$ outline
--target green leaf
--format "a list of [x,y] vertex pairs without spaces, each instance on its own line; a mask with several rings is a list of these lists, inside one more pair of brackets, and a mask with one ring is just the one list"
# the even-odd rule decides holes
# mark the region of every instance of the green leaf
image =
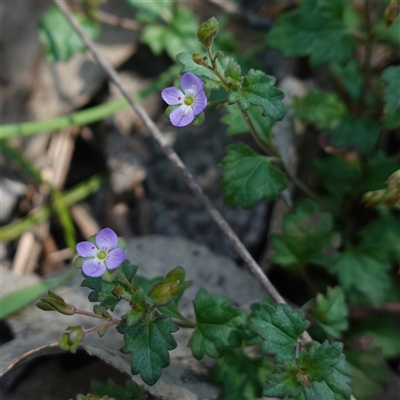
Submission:
[[390,263],[388,260],[387,255],[382,249],[364,244],[357,247],[350,248],[342,252],[338,260],[329,270],[336,274],[343,289],[351,296],[353,290],[364,295],[370,304],[376,307],[382,305],[386,298],[387,293],[390,287],[390,282],[388,274],[390,267]]
[[293,361],[288,361],[283,364],[279,364],[275,366],[275,373],[267,378],[266,386],[265,386],[263,391],[263,395],[267,397],[276,397],[281,399],[286,397],[291,398],[301,395],[303,388],[298,379],[297,372],[298,371],[296,363]]
[[400,349],[399,330],[397,324],[398,319],[396,315],[378,315],[380,316],[360,319],[353,321],[351,331],[348,338],[354,341],[368,342],[370,347],[373,349],[378,349],[384,358],[390,358],[394,359],[400,355]]
[[[87,46],[82,41],[79,36],[64,15],[55,7],[51,7],[45,13],[39,23],[39,40],[45,47],[46,55],[46,59],[51,62],[60,61],[68,61],[75,53],[85,51]],[[84,15],[78,14],[76,16],[85,32],[92,39],[96,39],[100,34],[100,28],[98,24],[88,19]]]
[[[186,8],[177,8],[173,13],[173,18],[167,25],[153,24],[146,25],[142,32],[141,39],[142,43],[147,44],[155,54],[159,55],[165,50],[172,60],[176,57],[177,51],[186,51],[192,53],[200,52],[201,47],[195,37],[197,22],[192,11]],[[149,1],[151,2],[141,2],[141,4],[157,4],[157,2]]]
[[374,245],[384,250],[392,262],[400,263],[400,221],[398,217],[394,215],[388,210],[382,207],[378,209],[380,216],[367,225],[360,231],[363,238],[363,242],[369,245]]
[[305,394],[306,400],[349,400],[351,393],[350,385],[351,377],[344,355],[341,353],[332,369],[332,373],[324,377],[321,382],[317,381],[312,382],[311,387],[305,387]]
[[192,53],[184,52],[186,53],[179,53],[176,57],[177,61],[183,66],[182,72],[190,72],[196,75],[203,81],[205,89],[210,90],[220,90],[221,84],[219,80],[213,72],[205,66],[196,64],[192,58]]
[[380,392],[385,382],[388,371],[387,366],[382,357],[381,351],[371,349],[362,351],[359,349],[354,350],[350,350],[346,352],[346,357],[352,378],[351,383],[351,391],[357,400],[367,400]]
[[385,83],[384,94],[384,123],[388,129],[394,129],[400,126],[400,95],[399,97],[400,89],[400,66],[393,66],[385,69],[382,75],[382,79]]
[[221,400],[231,400],[235,399],[246,400],[252,400],[261,397],[266,377],[272,373],[272,366],[263,358],[251,358],[243,351],[243,347],[238,349],[226,351],[223,357],[219,358],[215,366],[211,372],[211,381],[222,385],[223,389],[222,394],[219,398]]
[[340,343],[334,343],[330,344],[327,340],[321,344],[314,342],[309,342],[306,346],[307,350],[300,353],[296,361],[297,364],[300,370],[310,382],[318,381],[319,382],[323,381],[326,377],[332,374],[334,366],[339,362],[339,358],[342,352],[343,345]]
[[267,157],[259,155],[248,147],[242,144],[232,145],[227,147],[227,155],[222,161],[221,165],[226,171],[220,187],[225,193],[224,204],[230,206],[241,205],[244,209],[248,209],[263,197],[268,200],[272,200],[276,198],[282,190],[286,189],[286,180],[284,175],[281,171],[271,164]]
[[209,295],[206,290],[202,289],[197,292],[193,302],[196,316],[196,325],[188,345],[191,349],[194,357],[199,360],[206,354],[214,358],[218,358],[222,356],[227,348],[232,348],[240,346],[243,340],[253,337],[253,333],[248,331],[247,320],[247,315],[245,311],[239,308],[230,305],[226,297],[218,295]]
[[299,396],[302,391],[304,393],[306,400],[348,400],[351,394],[349,385],[350,375],[347,369],[345,359],[342,353],[342,344],[336,343],[330,344],[326,341],[322,345],[316,342],[307,343],[296,359],[276,364],[274,374],[267,378],[267,384],[264,390],[264,395],[270,397],[274,396],[281,398],[286,396],[291,397]]
[[336,252],[332,245],[333,233],[332,235],[333,223],[332,216],[328,213],[321,210],[319,206],[310,200],[302,201],[297,207],[295,214],[287,214],[283,220],[283,235],[272,235],[271,242],[275,252],[270,258],[272,262],[282,266],[287,266],[302,267],[310,264],[323,265],[330,265],[334,260],[336,256]]
[[295,98],[293,102],[293,106],[296,112],[296,116],[303,121],[306,121],[314,125],[319,129],[325,129],[332,125],[332,124],[346,113],[346,106],[338,96],[334,93],[328,92],[324,92],[315,88],[302,98]]
[[160,314],[151,316],[144,321],[135,324],[131,326],[127,326],[126,322],[122,321],[116,330],[124,335],[124,346],[120,352],[131,354],[131,368],[132,374],[140,374],[144,382],[150,385],[154,385],[161,375],[162,369],[169,365],[170,359],[168,350],[174,349],[177,345],[172,333],[178,330],[177,325],[172,322],[170,317]]
[[328,130],[330,140],[335,147],[340,148],[349,148],[361,151],[369,154],[374,148],[379,138],[380,127],[377,121],[370,119],[354,116],[349,114],[340,119],[336,125]]
[[91,380],[90,385],[91,391],[95,394],[99,396],[110,396],[110,399],[113,398],[117,400],[144,400],[145,398],[144,388],[133,383],[130,379],[126,380],[124,386],[118,385],[110,378],[109,378],[106,383],[94,380]]
[[334,76],[347,91],[353,100],[359,101],[362,90],[362,86],[364,81],[363,76],[359,63],[356,60],[352,59],[343,65],[338,63],[332,62],[330,63],[330,67],[331,71]]
[[127,4],[137,10],[136,19],[141,22],[147,24],[156,22],[160,19],[168,23],[172,20],[174,11],[173,8],[174,0],[158,0],[154,1],[132,0],[126,0]]
[[228,84],[234,82],[242,82],[241,69],[240,65],[236,62],[234,58],[220,54],[216,61],[218,70],[221,75]]
[[327,287],[327,295],[317,294],[316,298],[316,302],[311,311],[315,321],[329,336],[340,339],[342,331],[348,329],[348,323],[347,319],[348,313],[348,308],[345,301],[344,294],[340,287],[331,288]]
[[265,353],[275,355],[274,362],[279,363],[295,358],[296,350],[299,335],[307,329],[309,322],[305,320],[302,312],[293,310],[288,306],[283,304],[273,305],[268,304],[254,303],[252,306],[252,312],[249,317],[250,328],[257,332],[263,339],[261,350]]
[[[85,277],[81,284],[82,287],[87,287],[93,290],[88,297],[89,301],[94,302],[100,302],[100,305],[107,309],[114,310],[115,306],[119,303],[120,299],[112,293],[116,285],[118,285],[128,292],[129,296],[130,290],[124,280],[123,280],[117,275],[112,282],[104,280],[103,277],[91,278],[93,277]],[[135,284],[138,267],[130,264],[129,260],[125,260],[118,269],[130,283]]]
[[294,57],[309,56],[309,63],[314,67],[331,60],[343,63],[349,59],[354,49],[354,43],[345,25],[340,21],[318,10],[315,6],[315,1],[310,1],[302,2],[300,9],[283,14],[279,19],[277,25],[267,34],[267,45],[275,49],[281,50],[286,58]]
[[374,27],[374,33],[379,41],[389,45],[393,46],[398,49],[400,46],[400,37],[399,33],[400,27],[400,16],[397,17],[387,29],[384,19],[379,20]]
[[261,106],[263,111],[262,116],[269,116],[275,120],[281,120],[285,114],[285,110],[282,101],[284,94],[274,86],[276,79],[258,70],[251,69],[244,78],[243,84],[241,89],[232,89],[228,96],[228,104],[232,104],[238,102],[243,109],[247,110],[251,104],[257,106]]
[[[228,127],[225,132],[228,136],[243,133],[249,132],[248,126],[239,108],[234,106],[225,106],[228,112],[220,118],[220,121],[227,125]],[[271,142],[271,130],[274,123],[273,119],[267,116],[267,117],[262,116],[261,110],[258,107],[250,105],[250,106],[247,112],[255,128],[258,137],[262,140],[267,142]]]

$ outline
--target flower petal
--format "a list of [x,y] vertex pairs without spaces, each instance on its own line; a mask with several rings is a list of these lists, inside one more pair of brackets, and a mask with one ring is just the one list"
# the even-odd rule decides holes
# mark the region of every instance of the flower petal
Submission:
[[87,260],[83,263],[82,267],[82,271],[83,271],[85,275],[92,277],[98,277],[102,275],[106,272],[106,267],[104,262],[96,258],[92,258],[94,259]]
[[181,77],[180,82],[181,86],[186,95],[195,97],[198,93],[203,91],[203,84],[201,80],[195,75],[191,73],[186,73]]
[[82,241],[84,242],[79,242],[76,246],[76,250],[80,257],[95,257],[98,251],[98,248],[92,243],[88,241]]
[[184,104],[176,108],[171,112],[170,117],[171,123],[175,126],[180,127],[188,125],[193,121],[195,116],[194,115],[192,107]]
[[169,87],[162,90],[161,95],[164,101],[169,105],[173,105],[182,104],[184,100],[184,94],[176,87]]
[[125,259],[125,252],[123,249],[119,248],[115,248],[109,252],[108,253],[106,257],[106,267],[109,269],[115,269],[120,266]]
[[197,115],[201,113],[205,108],[207,104],[207,99],[205,94],[204,91],[200,91],[194,99],[194,101],[192,105],[194,113],[194,115]]
[[118,238],[116,234],[112,229],[108,228],[103,228],[96,236],[96,243],[99,249],[102,250],[106,251],[106,252],[118,246]]

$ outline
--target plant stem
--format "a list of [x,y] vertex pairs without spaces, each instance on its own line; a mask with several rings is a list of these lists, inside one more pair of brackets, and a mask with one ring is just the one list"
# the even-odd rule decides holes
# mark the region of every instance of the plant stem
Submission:
[[110,321],[110,318],[107,318],[102,316],[88,311],[82,310],[76,308],[75,311],[76,315],[77,314],[88,316],[95,318],[104,320],[109,321]]
[[207,102],[207,106],[212,106],[221,104],[225,104],[227,102],[227,98],[223,98],[225,99],[213,100],[215,101],[209,101]]
[[196,323],[193,322],[185,318],[183,321],[183,319],[179,319],[173,318],[173,322],[177,324],[179,327],[184,328],[189,328],[193,329],[196,327]]
[[[129,288],[131,289],[131,290],[133,294],[136,290],[132,285],[121,272],[117,269],[116,272],[117,274],[121,279],[122,280],[126,283]],[[124,300],[126,300],[125,298]],[[130,302],[130,299],[129,300]]]
[[109,321],[108,322],[89,328],[86,330],[84,330],[86,335],[88,335],[99,330],[100,329],[104,327],[106,327],[118,324],[119,320],[117,323],[117,321],[113,322]]

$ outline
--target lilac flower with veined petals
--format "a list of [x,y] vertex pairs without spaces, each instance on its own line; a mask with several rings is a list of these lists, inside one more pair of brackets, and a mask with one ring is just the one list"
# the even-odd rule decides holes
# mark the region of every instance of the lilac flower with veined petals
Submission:
[[182,88],[183,92],[175,86],[166,88],[162,91],[161,96],[166,103],[171,106],[177,106],[169,115],[171,122],[174,126],[180,127],[188,125],[193,121],[195,117],[203,111],[207,103],[207,99],[205,94],[202,81],[195,75],[191,73],[185,73],[180,79],[180,84]]
[[104,274],[107,269],[115,269],[120,266],[125,259],[125,252],[122,248],[118,247],[118,238],[115,232],[109,228],[104,228],[95,236],[95,244],[89,241],[80,242],[76,245],[76,249],[80,257],[89,258],[83,262],[82,269],[85,275],[92,277],[98,277]]

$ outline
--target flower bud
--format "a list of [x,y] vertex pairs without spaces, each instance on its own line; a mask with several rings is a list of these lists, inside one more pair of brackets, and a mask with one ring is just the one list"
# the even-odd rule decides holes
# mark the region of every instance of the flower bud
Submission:
[[77,309],[71,304],[67,304],[64,299],[54,293],[50,291],[48,293],[49,297],[43,298],[36,304],[37,307],[45,311],[57,311],[62,314],[67,315],[74,315]]
[[201,65],[202,65],[203,61],[203,57],[199,54],[193,54],[192,57],[192,59],[196,64]]
[[73,326],[67,328],[67,332],[63,333],[60,338],[59,343],[60,349],[72,351],[70,352],[75,353],[79,345],[84,339],[86,335],[86,334],[82,327],[80,326]]
[[202,23],[197,33],[197,37],[200,43],[207,48],[209,48],[212,46],[214,38],[217,36],[219,28],[218,27],[218,21],[213,17],[208,20]]

